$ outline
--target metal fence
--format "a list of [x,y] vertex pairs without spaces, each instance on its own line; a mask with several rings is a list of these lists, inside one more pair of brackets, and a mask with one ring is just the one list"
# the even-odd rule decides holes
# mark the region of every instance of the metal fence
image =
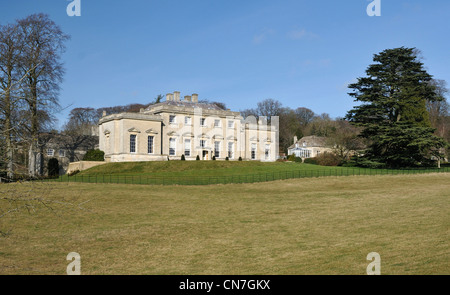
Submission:
[[334,169],[296,170],[237,175],[207,176],[185,176],[173,177],[137,175],[132,175],[128,176],[124,175],[85,175],[63,176],[56,179],[48,179],[44,181],[91,183],[134,184],[149,185],[200,185],[225,184],[254,183],[288,179],[304,178],[340,176],[377,175],[403,175],[433,173],[446,173],[450,172],[450,167],[419,169],[385,169],[353,168],[347,168],[342,167]]

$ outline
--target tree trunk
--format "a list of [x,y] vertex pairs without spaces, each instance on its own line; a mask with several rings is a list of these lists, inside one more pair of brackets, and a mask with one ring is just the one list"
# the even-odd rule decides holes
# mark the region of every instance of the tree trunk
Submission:
[[6,146],[7,168],[7,177],[10,179],[14,178],[13,155],[12,133],[13,133],[12,129],[11,114],[11,102],[10,91],[12,83],[11,75],[8,78],[8,87],[5,92],[4,110],[5,118],[5,130]]
[[[32,75],[29,79],[31,87],[31,95],[29,103],[30,107],[31,117],[31,139],[29,155],[30,159],[29,164],[29,175],[32,177],[40,176],[37,165],[38,143],[38,124],[37,101],[37,89],[35,80]],[[35,74],[35,70],[31,71],[31,75]]]

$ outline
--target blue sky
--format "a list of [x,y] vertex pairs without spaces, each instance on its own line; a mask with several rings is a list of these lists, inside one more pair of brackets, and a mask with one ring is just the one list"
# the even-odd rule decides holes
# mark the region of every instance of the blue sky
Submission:
[[68,108],[56,115],[62,125],[72,107],[98,107],[150,102],[159,94],[180,91],[182,96],[198,92],[199,98],[224,102],[232,111],[255,107],[258,101],[268,98],[273,98],[292,108],[307,107],[318,113],[328,113],[333,117],[343,116],[355,104],[348,95],[346,85],[364,74],[374,54],[386,49],[403,46],[416,47],[422,51],[426,68],[435,78],[450,81],[450,19],[450,0],[381,0],[381,17],[369,17],[366,12],[369,0],[273,1],[192,0],[188,1],[163,0],[131,0],[127,1],[99,0],[81,0],[81,17],[70,17],[66,14],[67,0],[16,0],[0,2],[0,23],[4,24],[34,13],[45,12],[72,37],[63,56],[66,72],[60,96],[61,105]]

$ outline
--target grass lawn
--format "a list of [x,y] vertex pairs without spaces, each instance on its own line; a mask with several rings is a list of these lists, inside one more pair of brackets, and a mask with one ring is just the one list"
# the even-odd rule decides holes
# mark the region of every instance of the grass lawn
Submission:
[[[69,252],[78,252],[81,256],[81,274],[365,274],[367,265],[366,257],[369,252],[378,252],[381,256],[381,274],[450,274],[449,230],[450,226],[450,176],[445,174],[332,177],[296,179],[263,183],[199,186],[163,186],[69,183],[44,183],[0,185],[0,196],[40,197],[60,202],[51,204],[51,209],[37,203],[34,211],[21,210],[0,219],[0,230],[11,230],[9,237],[0,238],[0,274],[65,274],[68,263],[65,258]],[[13,204],[1,200],[0,209],[9,210]]]

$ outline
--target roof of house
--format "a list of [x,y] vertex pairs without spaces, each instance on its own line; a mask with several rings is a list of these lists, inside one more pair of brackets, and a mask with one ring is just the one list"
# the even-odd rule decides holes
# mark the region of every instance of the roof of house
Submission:
[[[326,145],[327,138],[326,137],[312,136],[307,136],[302,138],[288,148],[291,149],[292,149],[296,147],[296,143],[297,145],[298,143],[299,147],[325,147]],[[304,142],[307,145],[303,146]]]
[[147,108],[146,107],[145,111],[148,111],[157,107],[162,106],[171,106],[184,107],[197,108],[213,110],[224,111],[224,110],[215,104],[213,103],[206,103],[187,101],[166,101],[151,105]]

